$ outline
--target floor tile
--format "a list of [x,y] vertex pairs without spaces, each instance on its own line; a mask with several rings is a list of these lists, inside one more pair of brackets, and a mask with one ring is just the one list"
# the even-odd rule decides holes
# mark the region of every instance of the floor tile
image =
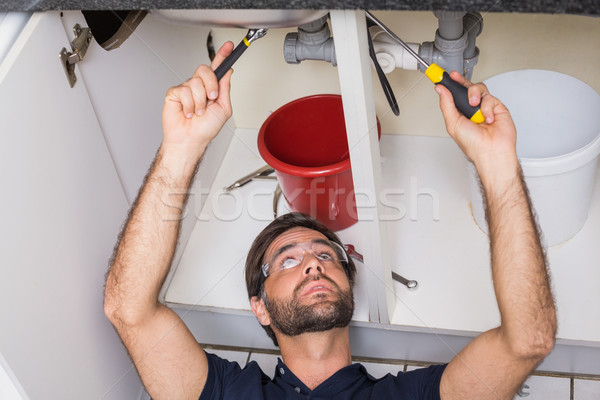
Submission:
[[398,373],[403,371],[404,365],[400,364],[391,364],[372,362],[360,362],[366,369],[368,373],[372,376],[376,378],[381,378],[389,373],[393,375],[397,375]]
[[574,400],[600,400],[600,380],[576,379],[574,381]]
[[246,365],[248,358],[249,353],[247,352],[232,351],[228,350],[214,349],[205,349],[206,352],[214,354],[222,358],[233,362],[237,362],[242,368]]
[[259,353],[251,353],[249,361],[256,361],[259,365],[265,374],[272,378],[273,378],[275,373],[275,369],[277,365],[277,359],[281,356],[271,354]]
[[570,378],[539,376],[531,376],[524,382],[528,387],[523,386],[522,390],[523,396],[516,395],[513,400],[570,400]]

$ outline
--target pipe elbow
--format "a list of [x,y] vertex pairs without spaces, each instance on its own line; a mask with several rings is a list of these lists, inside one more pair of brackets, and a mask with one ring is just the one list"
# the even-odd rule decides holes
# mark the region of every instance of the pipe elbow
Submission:
[[[396,68],[411,70],[417,70],[418,66],[417,60],[398,44],[380,40],[373,40],[373,46],[378,61],[384,73],[390,73]],[[419,44],[415,43],[407,43],[409,47],[411,47],[417,54],[419,51]]]

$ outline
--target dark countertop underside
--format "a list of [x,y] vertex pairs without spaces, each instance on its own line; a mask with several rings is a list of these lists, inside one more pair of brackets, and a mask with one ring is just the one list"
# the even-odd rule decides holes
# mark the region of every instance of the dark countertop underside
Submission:
[[57,10],[120,10],[161,9],[359,9],[382,10],[456,10],[490,12],[510,12],[560,14],[573,14],[595,16],[600,15],[600,0],[557,0],[453,0],[424,1],[420,0],[368,0],[364,1],[350,0],[277,0],[273,1],[263,0],[190,0],[173,1],[165,0],[28,0],[0,0],[0,11],[34,11]]

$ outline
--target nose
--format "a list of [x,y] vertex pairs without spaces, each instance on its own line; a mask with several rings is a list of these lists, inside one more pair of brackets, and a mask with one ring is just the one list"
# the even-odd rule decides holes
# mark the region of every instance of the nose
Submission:
[[317,257],[310,250],[306,250],[303,259],[303,269],[305,275],[314,274],[324,274],[325,270],[323,265]]

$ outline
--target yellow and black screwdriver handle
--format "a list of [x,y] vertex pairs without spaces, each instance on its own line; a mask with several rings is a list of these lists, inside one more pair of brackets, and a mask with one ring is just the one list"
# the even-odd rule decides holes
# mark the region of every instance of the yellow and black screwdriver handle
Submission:
[[437,85],[439,84],[444,86],[451,92],[457,109],[464,115],[472,121],[479,124],[484,122],[485,118],[481,112],[480,105],[474,106],[469,105],[468,90],[466,87],[451,79],[448,73],[438,65],[432,62],[426,70],[425,74],[433,83]]

